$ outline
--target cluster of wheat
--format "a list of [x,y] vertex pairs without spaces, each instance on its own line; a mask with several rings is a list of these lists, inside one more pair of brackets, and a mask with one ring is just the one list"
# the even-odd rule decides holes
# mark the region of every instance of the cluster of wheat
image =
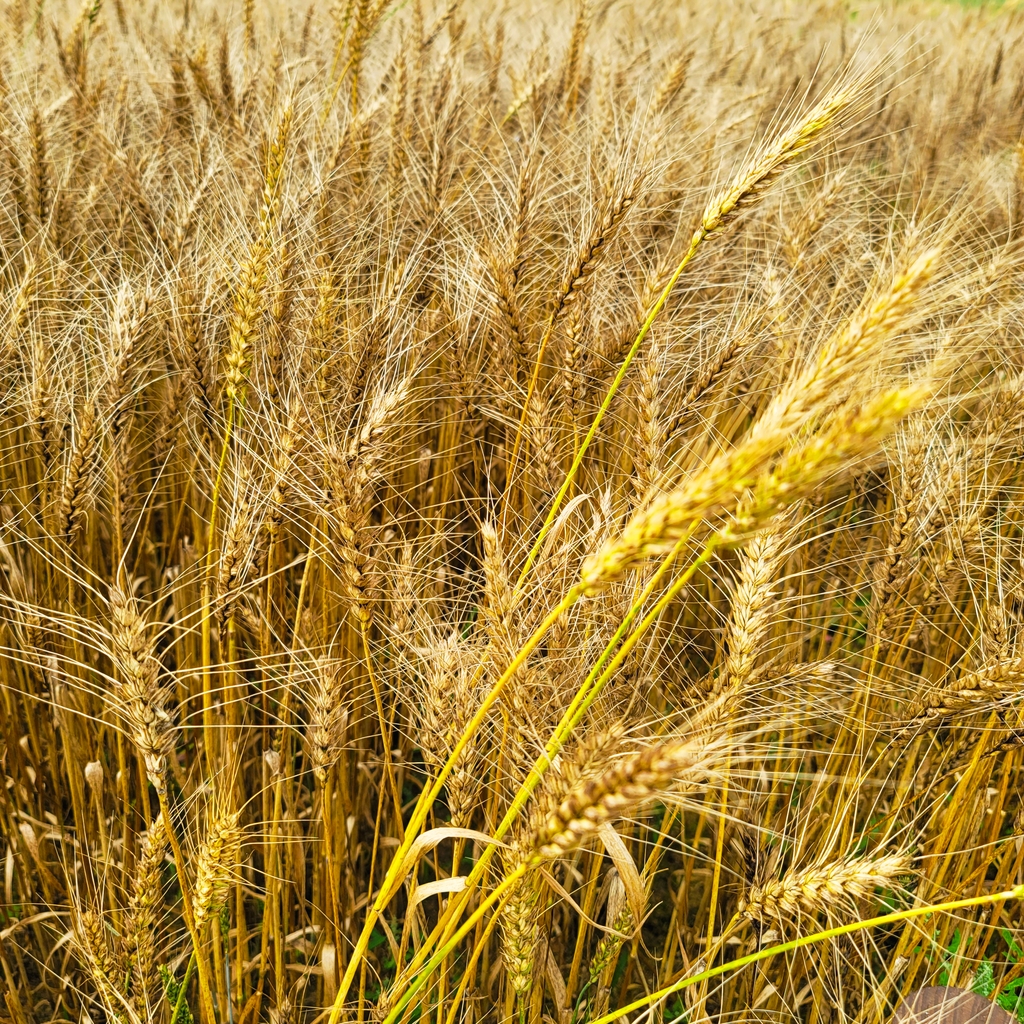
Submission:
[[1000,988],[1018,975],[1005,953],[1021,922],[1024,651],[1018,633],[1024,590],[1024,17],[1011,11],[811,5],[567,1],[564,5],[368,0],[329,4],[7,0],[0,20],[0,1020],[252,1024],[338,1021],[598,1024],[620,1018],[881,1023],[909,990],[938,976],[965,985],[984,958]]

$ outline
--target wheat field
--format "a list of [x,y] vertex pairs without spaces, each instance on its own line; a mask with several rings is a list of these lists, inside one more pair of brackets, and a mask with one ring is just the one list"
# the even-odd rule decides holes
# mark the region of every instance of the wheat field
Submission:
[[5,0],[0,22],[0,1014],[2,1024],[363,1024],[607,1024],[621,1022],[883,1024],[923,984],[973,989],[1024,1021],[1024,635],[1024,9],[927,4],[568,0],[564,2],[193,0]]

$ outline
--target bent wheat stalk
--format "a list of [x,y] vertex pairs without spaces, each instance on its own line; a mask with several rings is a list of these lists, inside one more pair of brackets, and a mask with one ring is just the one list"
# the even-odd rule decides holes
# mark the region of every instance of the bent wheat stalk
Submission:
[[565,498],[574,481],[588,449],[643,342],[683,273],[705,240],[712,234],[723,229],[743,208],[756,204],[788,163],[807,150],[816,137],[833,124],[855,95],[855,89],[839,89],[828,95],[805,116],[777,136],[758,153],[723,190],[714,196],[704,209],[699,227],[694,231],[688,247],[657,300],[649,311],[607,391],[586,435],[580,445],[562,485],[552,501],[547,516],[527,557],[516,588],[522,587]]

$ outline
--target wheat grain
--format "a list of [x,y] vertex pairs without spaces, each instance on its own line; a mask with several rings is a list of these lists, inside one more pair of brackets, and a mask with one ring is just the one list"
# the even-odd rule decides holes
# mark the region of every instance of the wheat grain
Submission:
[[137,1012],[144,1014],[153,1003],[156,984],[157,944],[156,930],[162,914],[162,870],[168,847],[168,839],[162,816],[156,819],[143,838],[138,865],[128,903],[123,942],[128,974],[128,984]]
[[[293,112],[289,106],[281,114],[278,120],[275,137],[268,150],[257,236],[252,243],[240,267],[229,330],[229,350],[227,356],[226,394],[232,399],[240,397],[256,332],[258,318],[262,312],[262,294],[268,269],[270,254],[271,234],[278,214],[288,136]],[[224,63],[227,44],[225,34],[222,46],[222,66],[227,67]]]
[[770,626],[774,606],[776,574],[785,555],[786,523],[775,523],[756,535],[743,551],[739,576],[733,597],[731,615],[725,643],[726,656],[721,671],[714,684],[713,692],[737,691],[748,682]]
[[176,733],[174,717],[167,705],[167,695],[158,680],[160,669],[152,636],[139,612],[135,597],[111,586],[109,601],[112,649],[121,677],[113,697],[117,710],[124,720],[129,734],[143,759],[149,780],[159,790],[164,787],[168,759],[174,748]]

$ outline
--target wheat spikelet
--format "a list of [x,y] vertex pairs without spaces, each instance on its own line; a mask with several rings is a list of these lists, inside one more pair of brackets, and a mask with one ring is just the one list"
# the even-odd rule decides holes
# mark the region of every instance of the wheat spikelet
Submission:
[[1024,659],[1012,657],[1004,660],[996,660],[979,668],[963,672],[908,708],[898,735],[903,736],[920,728],[960,714],[968,714],[973,711],[986,709],[1005,697],[1018,695],[1024,678]]
[[588,393],[588,374],[590,358],[587,336],[587,303],[585,298],[572,304],[569,312],[559,379],[562,401],[567,417],[574,433],[578,433],[582,422],[583,407]]
[[110,950],[104,927],[97,913],[91,910],[87,910],[81,916],[81,927],[87,950],[95,971],[106,979],[113,977],[116,973],[116,965]]
[[373,10],[376,6],[374,0],[354,0],[343,21],[343,32],[348,29],[349,64],[351,69],[351,112],[354,119],[358,110],[359,96],[360,74],[365,44],[374,24]]
[[501,912],[501,955],[511,989],[519,1002],[528,995],[533,986],[535,961],[540,938],[539,921],[541,908],[539,904],[540,896],[535,875],[530,872],[513,886]]
[[180,51],[176,50],[171,53],[169,60],[171,79],[171,89],[173,120],[174,125],[178,132],[185,136],[189,132],[194,121],[195,114],[186,76],[186,62]]
[[893,886],[899,877],[911,873],[911,857],[906,854],[888,854],[874,857],[851,858],[791,871],[780,879],[752,887],[739,902],[738,912],[749,919],[760,922],[798,920],[802,914],[815,915],[821,913],[847,915],[856,903],[870,898],[878,888],[884,889]]
[[607,1011],[611,994],[612,973],[616,967],[624,938],[632,933],[636,926],[632,909],[625,898],[624,887],[617,874],[608,897],[607,918],[611,931],[603,936],[598,944],[588,967],[588,991],[592,991],[592,1013],[597,1016]]
[[52,193],[51,176],[47,152],[47,141],[41,116],[38,108],[33,108],[29,123],[30,142],[32,159],[30,180],[32,213],[40,226],[46,226],[51,210]]
[[587,290],[604,255],[619,231],[624,220],[643,188],[647,172],[642,166],[629,182],[607,197],[601,217],[581,246],[573,262],[565,273],[557,294],[552,320],[558,321],[567,309]]
[[922,478],[925,463],[922,437],[919,431],[913,437],[902,463],[903,475],[888,542],[884,556],[877,566],[874,586],[871,628],[873,634],[883,641],[892,640],[895,634],[898,612],[897,603],[900,592],[906,585],[913,568],[913,547],[918,525],[917,521],[924,494],[924,482]]
[[200,42],[194,53],[186,56],[186,61],[191,72],[197,89],[204,102],[217,114],[223,117],[227,116],[221,96],[211,82],[207,68],[207,50],[205,42]]
[[508,573],[498,533],[493,523],[486,521],[481,524],[480,531],[483,548],[484,599],[481,605],[482,621],[491,641],[505,657],[515,650],[515,639],[511,630],[511,618],[515,602],[514,591]]
[[231,55],[227,31],[225,28],[221,34],[218,56],[218,74],[220,86],[221,99],[225,108],[233,119],[237,113],[238,105],[235,89],[234,80],[231,68]]
[[397,415],[403,408],[410,394],[412,383],[411,377],[405,377],[394,387],[378,391],[370,402],[365,418],[346,446],[345,457],[348,463],[354,470],[359,487],[363,488],[369,482],[384,451],[384,440]]
[[111,620],[110,637],[113,655],[119,670],[120,680],[112,698],[116,709],[123,718],[129,734],[143,759],[149,779],[159,791],[164,787],[168,757],[174,749],[176,730],[173,714],[167,707],[167,696],[158,680],[160,668],[151,631],[140,614],[134,596],[112,585],[110,592],[109,607]]
[[392,572],[388,574],[391,585],[391,613],[390,632],[396,642],[404,648],[411,648],[414,635],[418,628],[421,612],[421,604],[414,573],[414,546],[408,541],[401,545],[399,556]]
[[693,56],[692,50],[674,59],[658,83],[650,103],[650,116],[655,119],[666,110],[674,98],[684,86]]
[[927,380],[884,392],[865,401],[852,401],[834,415],[825,429],[819,430],[807,441],[794,447],[772,471],[754,485],[750,498],[743,503],[730,530],[735,535],[756,528],[758,524],[812,492],[826,479],[845,466],[855,466],[860,459],[878,450],[880,443],[898,424],[923,406],[932,396],[932,386]]
[[323,785],[330,770],[337,761],[343,747],[348,719],[348,708],[346,704],[342,665],[329,657],[318,659],[315,668],[313,689],[310,702],[310,716],[306,734],[306,739],[313,771],[318,782]]
[[125,969],[112,954],[104,925],[96,911],[90,908],[82,911],[78,916],[77,926],[78,940],[86,959],[94,982],[105,1004],[117,1013],[122,1009],[123,996],[118,987],[118,983],[125,975]]
[[126,280],[119,285],[111,311],[111,330],[112,340],[107,388],[112,430],[116,445],[123,445],[130,418],[129,406],[133,389],[133,376],[138,346],[142,333],[149,302],[148,295],[136,296],[132,283]]
[[548,68],[536,78],[528,80],[509,105],[507,109],[502,124],[507,123],[518,116],[520,111],[531,103],[543,88],[550,77],[552,71]]
[[499,366],[510,380],[521,381],[528,359],[528,338],[521,322],[518,299],[516,294],[515,267],[514,259],[492,256],[489,262],[495,300],[500,317],[504,352],[498,359]]
[[367,625],[372,617],[369,608],[368,578],[366,572],[369,556],[366,550],[366,538],[359,535],[363,524],[361,513],[351,505],[343,501],[338,503],[335,519],[336,540],[334,546],[334,552],[340,572],[342,591],[352,615],[361,626]]
[[538,862],[562,856],[578,846],[601,825],[628,814],[630,810],[677,787],[700,785],[706,780],[721,754],[721,747],[712,736],[699,732],[691,737],[657,744],[625,758],[596,777],[586,778],[563,798],[560,804],[549,813],[531,837],[531,858]]
[[332,447],[329,451],[330,466],[329,497],[335,534],[332,546],[340,572],[343,593],[357,622],[364,624],[370,622],[368,565],[370,558],[369,506],[373,481],[378,471],[378,463],[384,453],[388,430],[397,411],[401,409],[412,382],[407,377],[392,389],[378,392],[371,401],[364,420],[344,447]]
[[244,0],[243,7],[244,45],[246,53],[250,53],[256,47],[256,36],[254,12],[255,5],[254,0]]
[[[292,116],[291,108],[287,106],[278,119],[275,138],[268,148],[257,234],[240,266],[229,327],[229,350],[227,356],[226,395],[233,400],[241,395],[244,383],[251,349],[256,335],[258,320],[262,313],[262,295],[267,274],[271,249],[271,235],[279,210],[286,151]],[[224,36],[222,55],[226,53],[226,36]]]
[[282,423],[275,438],[273,462],[271,467],[273,483],[267,508],[257,534],[253,562],[261,571],[265,569],[270,552],[279,537],[291,488],[290,474],[294,465],[294,457],[302,415],[301,408],[296,398],[289,403],[288,417]]
[[[419,699],[415,715],[418,741],[428,766],[434,771],[440,771],[452,753],[455,743],[462,735],[478,697],[471,665],[466,663],[469,653],[461,645],[456,633],[443,638],[432,638],[432,642],[423,653],[420,674]],[[478,735],[468,742],[455,762],[447,784],[448,800],[452,824],[459,827],[467,826],[482,790],[480,767],[487,750],[486,742]]]
[[31,255],[26,258],[24,267],[18,287],[7,312],[7,322],[4,334],[3,355],[8,355],[16,350],[28,317],[33,295],[37,282],[37,258]]
[[331,365],[334,359],[337,316],[337,289],[332,269],[327,259],[322,257],[316,279],[316,305],[309,333],[309,352],[314,371],[316,385],[323,403],[329,403],[332,390],[333,375]]
[[823,396],[866,355],[876,352],[880,343],[911,325],[923,290],[932,278],[941,254],[941,246],[934,246],[919,254],[899,273],[894,276],[891,285],[856,315],[820,349],[808,374],[794,382],[793,392],[799,386],[805,389],[802,399],[795,394],[788,396],[787,406],[779,411],[788,418],[801,408]]
[[831,208],[838,200],[846,186],[845,174],[841,172],[836,175],[820,189],[809,204],[802,209],[796,222],[787,221],[783,226],[784,240],[784,255],[790,266],[795,269],[800,269],[806,260],[808,247],[814,237],[821,228]]
[[553,427],[552,404],[540,390],[535,390],[527,405],[525,425],[532,451],[529,463],[529,475],[540,496],[545,500],[556,492],[564,476],[557,454],[557,441]]
[[275,398],[282,384],[284,368],[284,354],[292,336],[292,324],[297,288],[298,264],[294,250],[285,239],[277,249],[277,270],[278,278],[270,311],[266,349],[267,366],[266,381],[268,392]]
[[683,398],[679,403],[672,418],[664,428],[663,443],[676,438],[688,418],[699,405],[702,398],[715,387],[742,355],[748,341],[743,330],[737,330],[693,379]]
[[128,905],[123,941],[129,981],[129,989],[138,1012],[143,1013],[152,1005],[156,974],[157,952],[156,930],[162,911],[162,870],[168,847],[168,838],[162,816],[157,818],[144,836]]
[[654,492],[655,485],[660,475],[663,430],[661,423],[661,405],[659,395],[662,383],[661,354],[655,340],[647,348],[639,366],[637,394],[637,437],[634,459],[634,478],[633,485],[639,505]]
[[808,148],[817,136],[834,124],[837,118],[853,99],[853,92],[848,89],[839,89],[829,93],[806,115],[768,143],[735,178],[709,201],[702,214],[700,231],[706,235],[722,230],[743,208],[755,204],[787,165]]
[[571,122],[575,114],[579,99],[580,81],[583,53],[589,28],[591,14],[588,0],[579,0],[576,4],[576,14],[567,49],[557,90],[558,95],[562,97],[565,122]]
[[580,581],[585,592],[594,592],[649,556],[668,552],[677,540],[700,519],[732,505],[746,489],[754,487],[754,497],[746,502],[736,526],[747,529],[813,490],[832,471],[874,449],[898,423],[927,400],[931,389],[926,381],[887,391],[860,401],[853,399],[833,415],[827,425],[793,448],[772,472],[766,472],[774,455],[787,443],[795,427],[818,409],[835,402],[833,389],[842,373],[849,374],[859,361],[904,323],[939,253],[930,249],[894,280],[890,288],[823,346],[809,367],[778,394],[738,446],[718,457],[694,479],[681,488],[661,496],[639,512],[618,538],[608,541],[584,563]]
[[249,498],[249,482],[247,472],[243,468],[238,482],[239,494],[225,531],[215,587],[222,627],[231,614],[239,595],[239,591],[254,557],[253,541],[256,530]]
[[98,456],[98,447],[96,433],[96,416],[94,403],[87,400],[82,411],[75,440],[65,472],[60,502],[58,533],[67,544],[71,544],[82,527],[87,507],[92,471]]
[[243,836],[243,831],[239,826],[239,811],[219,814],[212,820],[198,855],[193,895],[195,929],[198,934],[202,934],[205,923],[216,909],[223,904],[232,878],[232,874]]
[[778,569],[785,555],[786,530],[784,523],[777,523],[755,535],[742,553],[740,575],[732,598],[732,610],[725,643],[726,656],[720,673],[714,683],[713,692],[736,691],[750,680],[755,661],[770,627],[775,595],[773,590]]

